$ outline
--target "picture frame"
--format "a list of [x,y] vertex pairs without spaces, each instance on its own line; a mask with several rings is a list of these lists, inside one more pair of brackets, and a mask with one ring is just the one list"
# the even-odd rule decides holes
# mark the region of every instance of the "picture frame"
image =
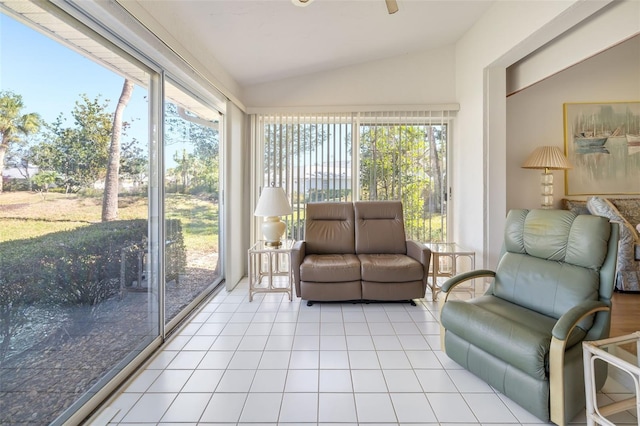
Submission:
[[565,172],[565,192],[566,196],[589,195],[625,195],[640,194],[640,101],[629,102],[585,103],[563,103],[564,124],[565,154],[573,167]]

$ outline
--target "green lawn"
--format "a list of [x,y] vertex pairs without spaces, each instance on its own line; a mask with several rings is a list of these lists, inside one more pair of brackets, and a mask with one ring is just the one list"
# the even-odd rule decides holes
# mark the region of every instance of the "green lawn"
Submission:
[[65,221],[59,222],[30,219],[29,220],[21,219],[10,219],[0,218],[0,225],[2,230],[0,233],[0,242],[38,237],[50,233],[62,231],[67,231],[89,225],[87,222],[81,222]]
[[[99,197],[88,197],[75,194],[68,195],[53,193],[48,194],[43,198],[39,193],[21,192],[8,192],[0,194],[0,242],[35,237],[54,232],[74,229],[100,221],[102,199]],[[166,219],[176,218],[182,221],[185,244],[188,250],[218,250],[218,204],[210,200],[190,195],[180,194],[166,194]],[[120,195],[118,217],[123,220],[141,218],[146,218],[148,214],[147,198],[142,196]]]

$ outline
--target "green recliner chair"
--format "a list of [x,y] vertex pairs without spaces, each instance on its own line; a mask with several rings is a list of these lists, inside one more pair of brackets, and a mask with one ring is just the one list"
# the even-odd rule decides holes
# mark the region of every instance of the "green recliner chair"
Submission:
[[[507,215],[503,248],[496,270],[477,270],[455,276],[443,283],[440,301],[441,347],[448,356],[540,419],[562,425],[568,423],[585,406],[584,375],[581,341],[609,338],[611,301],[614,286],[618,236],[618,226],[601,217],[577,214],[561,210],[512,210]],[[491,285],[483,295],[469,300],[457,300],[449,297],[453,288],[464,281],[484,277],[493,277]],[[606,379],[606,366],[602,364],[596,374],[596,382],[600,388]]]

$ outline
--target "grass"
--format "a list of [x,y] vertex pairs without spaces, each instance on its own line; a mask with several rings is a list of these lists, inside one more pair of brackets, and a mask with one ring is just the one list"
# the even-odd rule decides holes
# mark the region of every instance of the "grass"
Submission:
[[[166,219],[181,219],[186,246],[189,250],[202,251],[213,249],[212,243],[215,243],[215,251],[218,251],[219,220],[218,209],[218,204],[205,198],[186,194],[166,194],[166,209],[165,213]],[[212,236],[216,236],[215,241],[212,241]]]
[[[0,195],[0,242],[35,237],[54,232],[79,228],[100,221],[102,197],[50,193],[43,197],[39,193],[23,192],[5,192]],[[188,251],[218,251],[218,204],[203,197],[181,194],[166,194],[166,219],[176,218],[182,221],[185,244]],[[119,200],[118,218],[124,220],[140,218],[144,219],[148,217],[148,200],[145,196],[120,195]]]
[[11,219],[4,219],[0,218],[0,225],[2,228],[2,232],[0,232],[0,242],[3,242],[18,239],[25,239],[37,237],[50,233],[62,231],[68,231],[89,225],[87,222],[74,222],[70,221],[58,222],[39,220]]
[[44,197],[37,193],[23,192],[0,193],[0,220],[7,218],[16,218],[48,221],[53,222],[57,221],[78,222],[99,222],[101,213],[101,199],[92,197],[82,197],[76,194],[69,195],[54,193],[49,193]]

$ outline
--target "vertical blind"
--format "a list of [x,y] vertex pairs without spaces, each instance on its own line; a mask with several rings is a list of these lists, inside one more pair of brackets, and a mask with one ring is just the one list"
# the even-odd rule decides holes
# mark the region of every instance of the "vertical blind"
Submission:
[[332,113],[296,114],[257,114],[252,116],[253,144],[257,156],[254,160],[256,200],[262,187],[272,185],[283,187],[288,195],[293,209],[293,215],[283,218],[287,223],[287,237],[304,240],[304,215],[306,203],[363,200],[402,200],[407,238],[425,242],[446,242],[448,180],[447,169],[449,135],[455,110],[440,110]]

